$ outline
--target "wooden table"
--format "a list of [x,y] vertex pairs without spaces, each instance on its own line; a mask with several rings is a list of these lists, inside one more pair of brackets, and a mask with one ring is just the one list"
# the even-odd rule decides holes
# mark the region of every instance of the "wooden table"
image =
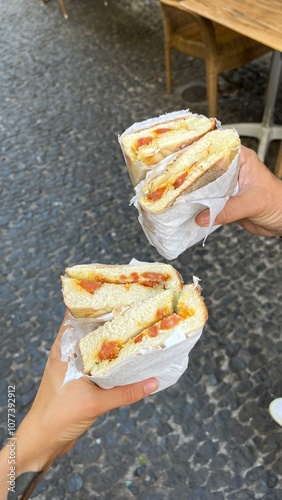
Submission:
[[[240,135],[254,137],[259,140],[258,152],[258,156],[264,161],[269,143],[273,140],[282,140],[282,126],[275,126],[273,123],[273,112],[279,86],[281,70],[282,34],[282,0],[182,0],[181,5],[190,11],[216,22],[266,45],[274,49],[269,75],[264,111],[262,123],[246,123],[230,124],[229,126],[235,127]],[[282,175],[282,144],[281,144],[275,172],[280,178]]]

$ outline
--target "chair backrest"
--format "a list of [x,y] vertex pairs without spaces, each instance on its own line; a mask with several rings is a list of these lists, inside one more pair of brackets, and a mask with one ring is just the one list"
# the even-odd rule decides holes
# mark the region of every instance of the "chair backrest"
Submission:
[[162,11],[164,28],[167,36],[177,32],[181,33],[182,29],[188,32],[190,26],[199,31],[199,38],[203,43],[203,47],[209,47],[209,53],[217,57],[217,52],[216,35],[213,22],[203,17],[189,11],[180,4],[180,0],[160,0],[161,9]]

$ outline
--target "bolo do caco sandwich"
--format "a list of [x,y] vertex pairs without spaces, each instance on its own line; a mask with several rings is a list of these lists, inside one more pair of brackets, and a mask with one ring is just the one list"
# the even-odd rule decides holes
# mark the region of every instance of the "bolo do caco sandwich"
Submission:
[[106,375],[110,370],[130,357],[137,356],[154,349],[164,349],[166,341],[177,329],[181,329],[184,339],[204,326],[207,319],[207,311],[199,290],[193,285],[184,285],[181,292],[171,289],[165,290],[151,298],[134,304],[123,310],[115,317],[81,339],[79,343],[79,348],[83,366],[83,372],[88,375],[95,376]]
[[145,181],[139,201],[140,207],[150,213],[155,214],[163,213],[167,209],[183,194],[188,194],[205,186],[218,178],[225,173],[238,153],[240,145],[240,140],[237,132],[233,129],[219,129],[209,132],[183,151],[177,154],[167,165],[164,171],[151,180]]
[[67,268],[65,272],[65,276],[61,276],[63,298],[66,306],[69,310],[74,318],[95,318],[123,307],[147,299],[152,299],[161,292],[168,289],[172,289],[176,291],[180,291],[182,287],[182,279],[179,273],[169,264],[155,263],[151,264],[127,265],[103,265],[99,264],[79,265]]
[[183,149],[196,141],[211,130],[215,129],[217,125],[215,119],[187,112],[173,119],[169,118],[169,115],[151,126],[145,125],[147,121],[140,124],[140,128],[136,132],[122,134],[120,141],[131,180],[134,186],[146,177],[147,172],[155,165],[172,154]]
[[105,375],[110,370],[124,360],[130,357],[140,355],[144,350],[161,349],[165,346],[165,342],[177,329],[181,329],[184,339],[203,327],[207,319],[208,314],[201,293],[201,289],[197,284],[184,285],[181,275],[169,264],[156,263],[144,264],[130,265],[103,265],[99,264],[79,265],[67,268],[65,276],[62,276],[62,289],[64,301],[71,314],[76,318],[95,318],[109,312],[113,312],[113,319],[105,322],[100,326],[83,337],[79,342],[79,351],[85,374],[95,376]]

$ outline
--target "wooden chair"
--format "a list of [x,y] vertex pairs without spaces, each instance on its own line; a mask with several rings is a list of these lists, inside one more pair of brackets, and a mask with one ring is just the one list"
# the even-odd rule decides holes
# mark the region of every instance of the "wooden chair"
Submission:
[[223,71],[233,69],[242,66],[263,55],[272,50],[268,47],[209,20],[184,9],[177,0],[160,0],[163,21],[164,33],[165,62],[166,72],[166,86],[168,91],[172,92],[171,55],[171,50],[175,49],[187,55],[205,60],[206,69],[206,87],[208,106],[208,114],[212,117],[216,117],[217,107],[217,88],[218,74]]

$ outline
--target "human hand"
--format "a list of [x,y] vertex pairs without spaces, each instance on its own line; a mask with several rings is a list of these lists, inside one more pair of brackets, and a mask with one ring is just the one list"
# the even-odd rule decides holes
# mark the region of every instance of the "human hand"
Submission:
[[[17,431],[14,437],[16,441],[16,471],[17,477],[26,472],[47,470],[53,461],[70,450],[78,439],[95,421],[101,415],[114,408],[134,403],[158,389],[158,383],[156,379],[152,378],[145,381],[107,390],[102,389],[86,378],[71,381],[62,386],[67,368],[67,364],[61,361],[61,338],[67,326],[63,326],[68,316],[68,312],[51,349],[40,386],[33,404],[30,410]],[[4,449],[0,455],[0,468],[3,472],[7,463],[7,456],[8,450]]]
[[[275,236],[282,235],[282,181],[275,177],[259,159],[256,153],[248,148],[241,146],[241,162],[239,176],[239,193],[228,200],[224,208],[216,218],[214,225],[225,224],[236,221],[239,224],[246,230],[252,233],[263,236]],[[196,222],[201,226],[209,226],[209,210],[207,209],[196,216]]]

